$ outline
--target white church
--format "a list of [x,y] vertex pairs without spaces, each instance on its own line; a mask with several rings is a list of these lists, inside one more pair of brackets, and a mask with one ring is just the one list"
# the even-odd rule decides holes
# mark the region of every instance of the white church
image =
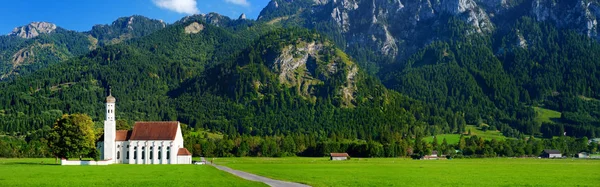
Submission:
[[106,99],[106,119],[104,122],[104,135],[97,143],[97,147],[101,155],[101,158],[105,164],[191,164],[192,160],[191,154],[184,146],[183,137],[179,121],[153,122],[136,122],[132,130],[116,130],[116,120],[115,116],[116,100],[109,91],[109,95]]

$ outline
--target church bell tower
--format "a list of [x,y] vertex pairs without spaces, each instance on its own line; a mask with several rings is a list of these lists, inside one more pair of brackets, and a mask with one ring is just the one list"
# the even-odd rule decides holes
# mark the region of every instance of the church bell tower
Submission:
[[115,108],[116,98],[112,96],[111,89],[109,89],[109,95],[106,99],[106,118],[104,122],[104,137],[103,156],[102,160],[112,160],[113,163],[117,161],[115,160],[116,156],[115,143],[116,129]]

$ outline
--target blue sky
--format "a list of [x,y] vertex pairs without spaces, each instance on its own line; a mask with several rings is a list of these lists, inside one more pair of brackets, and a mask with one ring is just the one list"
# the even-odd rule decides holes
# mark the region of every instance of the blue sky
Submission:
[[261,10],[268,4],[269,0],[14,0],[3,3],[0,7],[0,36],[11,32],[13,28],[36,21],[43,21],[55,23],[60,27],[71,30],[82,31],[89,31],[94,24],[108,24],[120,17],[124,17],[134,15],[142,15],[150,18],[162,20],[169,23],[176,21],[187,15],[198,13],[205,13],[216,12],[237,19],[240,14],[245,13],[249,19],[256,19]]

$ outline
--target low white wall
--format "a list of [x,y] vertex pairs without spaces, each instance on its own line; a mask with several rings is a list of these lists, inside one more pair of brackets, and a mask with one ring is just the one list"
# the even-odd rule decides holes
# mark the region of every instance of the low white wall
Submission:
[[192,157],[190,156],[177,156],[177,164],[191,164],[192,162]]
[[90,160],[70,160],[62,159],[61,161],[61,165],[107,165],[111,164],[111,161],[109,160],[96,161]]

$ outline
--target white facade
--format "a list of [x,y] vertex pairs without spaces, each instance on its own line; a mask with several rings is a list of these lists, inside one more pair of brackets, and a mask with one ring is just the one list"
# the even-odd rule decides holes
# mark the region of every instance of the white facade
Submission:
[[347,157],[331,157],[331,160],[347,160]]
[[562,156],[562,154],[548,154],[549,158],[561,158]]
[[[129,139],[129,134],[126,133],[124,138],[122,133],[119,138],[116,132],[116,120],[115,116],[116,100],[111,94],[107,98],[106,109],[106,119],[104,123],[104,140],[98,142],[98,149],[101,153],[101,159],[111,164],[117,163],[118,164],[191,164],[191,155],[178,155],[179,148],[183,148],[183,138],[179,122],[148,122],[151,123],[164,124],[169,123],[177,126],[174,138],[167,140],[163,138],[159,140],[151,140]],[[169,132],[156,132],[156,129],[153,133],[171,133]],[[145,128],[140,130],[148,130],[148,123]],[[146,135],[150,132],[138,132]],[[138,123],[137,121],[133,131],[135,131]],[[187,150],[185,152],[189,153]],[[138,122],[142,123],[146,122]]]

